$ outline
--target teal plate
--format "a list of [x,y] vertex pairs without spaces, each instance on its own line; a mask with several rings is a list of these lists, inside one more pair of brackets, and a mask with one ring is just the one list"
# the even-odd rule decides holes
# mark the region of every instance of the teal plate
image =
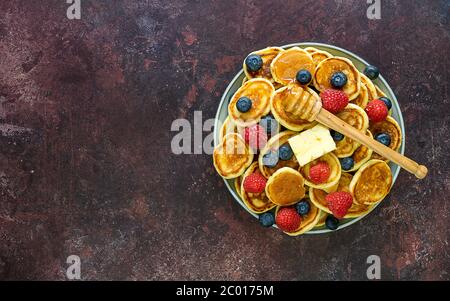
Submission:
[[[221,125],[222,125],[228,114],[228,110],[227,106],[232,96],[241,85],[245,76],[243,70],[240,70],[236,76],[234,77],[222,96],[216,116],[214,131],[214,146],[218,144]],[[352,61],[359,71],[363,71],[365,67],[369,65],[367,62],[358,56],[348,51],[338,47],[330,45],[318,43],[298,43],[282,46],[285,50],[295,46],[303,48],[310,47],[314,47],[321,50],[324,50],[336,56],[345,57]],[[398,123],[401,129],[403,137],[399,153],[404,154],[405,146],[405,131],[403,119],[398,102],[392,90],[384,78],[380,74],[379,78],[373,81],[392,101],[392,116]],[[226,186],[236,201],[248,212],[256,218],[258,218],[258,215],[249,211],[241,200],[234,187],[234,179],[228,180],[224,179]],[[360,220],[369,213],[356,218],[342,220],[338,229],[342,229],[355,223]],[[393,185],[394,185],[400,170],[399,166],[390,162],[389,165],[393,175]],[[334,232],[324,227],[320,227],[305,233],[306,234],[320,234]],[[373,207],[372,211],[378,204]]]

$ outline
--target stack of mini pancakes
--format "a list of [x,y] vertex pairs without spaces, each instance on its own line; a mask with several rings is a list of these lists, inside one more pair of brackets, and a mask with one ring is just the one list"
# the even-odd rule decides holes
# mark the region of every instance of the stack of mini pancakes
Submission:
[[[331,87],[330,78],[336,72],[343,72],[347,78],[347,83],[343,88],[351,103],[337,116],[354,127],[372,137],[380,133],[387,133],[391,136],[390,148],[398,151],[402,141],[402,134],[398,123],[390,116],[384,121],[372,124],[364,110],[369,101],[386,96],[372,81],[355,67],[351,60],[333,55],[325,51],[310,47],[305,48],[295,47],[285,50],[278,47],[269,47],[252,53],[262,58],[262,68],[254,72],[250,71],[244,62],[245,78],[241,86],[229,101],[228,116],[220,131],[220,140],[214,151],[213,160],[217,172],[225,179],[234,179],[236,190],[246,207],[252,212],[260,214],[270,211],[276,215],[279,209],[285,206],[292,206],[301,201],[309,201],[310,209],[308,215],[303,217],[300,227],[288,235],[299,235],[314,229],[324,229],[325,218],[332,212],[328,209],[325,198],[330,192],[345,191],[353,195],[353,204],[344,219],[353,219],[366,214],[389,193],[393,181],[391,172],[386,159],[348,137],[336,142],[337,149],[301,167],[294,156],[287,161],[279,160],[274,167],[264,165],[264,157],[275,148],[287,143],[290,138],[315,126],[318,123],[304,120],[298,107],[309,97],[314,97],[320,100],[320,92]],[[244,140],[244,129],[259,122],[266,115],[272,115],[279,124],[265,146],[258,151],[251,149]],[[266,190],[258,194],[246,192],[243,187],[244,178],[254,173],[259,173],[267,179]],[[309,167],[322,160],[330,166],[330,175],[326,183],[314,184],[309,178]],[[236,109],[236,103],[242,97],[250,97],[254,103],[248,112],[243,113]],[[309,85],[300,85],[296,80],[296,75],[299,70],[308,70],[313,77]],[[353,168],[345,171],[341,168],[340,159],[350,157],[354,160]]]

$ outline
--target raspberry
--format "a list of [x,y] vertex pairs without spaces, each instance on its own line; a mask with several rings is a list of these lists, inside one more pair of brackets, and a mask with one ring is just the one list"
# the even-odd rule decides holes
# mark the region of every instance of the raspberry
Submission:
[[309,177],[311,181],[315,184],[320,184],[325,183],[328,179],[330,175],[331,172],[330,167],[327,162],[318,162],[318,163],[311,167],[309,171]]
[[245,178],[243,183],[244,189],[246,192],[253,193],[260,193],[264,191],[265,189],[266,183],[267,181],[265,177],[258,173],[255,173],[251,174]]
[[334,114],[338,113],[344,109],[348,104],[349,103],[349,99],[347,95],[342,91],[340,90],[331,89],[327,89],[323,91],[322,91],[320,95],[320,96],[322,100],[322,107],[330,112]]
[[284,207],[286,208],[282,208],[277,212],[276,219],[276,223],[279,228],[283,231],[288,232],[293,232],[297,230],[300,226],[302,219],[295,208],[291,207]]
[[385,120],[388,115],[388,109],[386,105],[382,100],[376,99],[368,103],[367,107],[365,109],[366,112],[371,122],[379,122]]
[[266,145],[268,138],[266,132],[264,128],[257,124],[254,125],[246,128],[245,127],[244,134],[244,138],[246,143],[255,151],[261,149]]
[[353,198],[351,194],[347,192],[341,192],[343,191],[339,192],[335,192],[331,193],[326,196],[327,205],[328,207],[336,218],[343,218],[347,213],[349,208],[352,206]]

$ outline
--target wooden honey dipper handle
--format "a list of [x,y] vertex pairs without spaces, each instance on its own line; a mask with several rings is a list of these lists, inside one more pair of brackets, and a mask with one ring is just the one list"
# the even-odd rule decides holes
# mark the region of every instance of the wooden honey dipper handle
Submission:
[[362,144],[371,149],[380,155],[397,164],[420,179],[423,179],[427,174],[428,170],[426,166],[421,165],[384,145],[364,134],[345,122],[326,110],[322,108],[318,113],[315,118],[318,122]]

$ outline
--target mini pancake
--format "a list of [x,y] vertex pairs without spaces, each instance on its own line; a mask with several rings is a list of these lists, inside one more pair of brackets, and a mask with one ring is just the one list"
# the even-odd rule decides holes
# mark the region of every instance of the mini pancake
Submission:
[[313,47],[308,47],[304,48],[304,50],[311,54],[317,51],[319,51],[317,48]]
[[[371,123],[369,129],[372,133],[375,138],[377,134],[384,133],[388,134],[391,138],[391,142],[389,147],[397,152],[400,148],[402,140],[402,133],[400,127],[394,118],[387,116],[386,120],[379,122],[375,123]],[[371,155],[373,159],[378,159],[388,161],[383,157],[375,152]]]
[[286,161],[278,160],[278,164],[271,168],[264,166],[263,161],[264,155],[271,151],[278,153],[279,147],[288,142],[291,137],[298,134],[297,132],[289,131],[284,131],[274,136],[269,140],[264,148],[260,152],[258,159],[259,167],[262,174],[267,178],[268,178],[281,168],[286,167],[292,168],[292,169],[296,170],[299,168],[299,164],[294,154],[291,159]]
[[236,178],[243,174],[247,168],[252,162],[254,157],[253,153],[239,134],[231,133],[225,136],[222,141],[214,148],[213,157],[213,163],[217,171],[223,178],[228,179]]
[[[365,111],[360,107],[354,104],[349,103],[345,109],[336,115],[338,117],[361,132],[365,133],[369,126],[369,119]],[[356,149],[360,146],[360,143],[348,137],[344,136],[342,140],[336,142],[336,149],[334,153],[338,158],[342,158],[346,157],[351,156]]]
[[311,54],[312,57],[315,65],[316,67],[319,63],[328,58],[333,57],[333,55],[326,51],[323,51],[313,47],[308,47],[304,50]]
[[297,171],[291,168],[287,167],[283,167],[275,172],[268,180],[265,188],[266,194],[273,204],[274,203],[280,206],[289,206],[294,204],[298,202],[304,198],[306,191],[304,185],[304,179],[302,175]]
[[234,133],[239,134],[243,133],[243,128],[238,126],[235,124],[233,122],[229,117],[227,117],[224,122],[221,128],[220,133],[219,139],[220,143],[222,141],[224,136],[230,133]]
[[377,97],[375,98],[386,97],[386,94],[377,86],[375,86],[376,91],[377,95]]
[[[309,195],[312,202],[319,208],[326,213],[332,214],[328,207],[326,199],[327,194],[325,191],[311,187],[310,187],[309,191]],[[362,205],[356,203],[353,197],[353,203],[344,218],[354,218],[365,214],[370,211],[370,206]],[[349,187],[353,177],[350,173],[342,173],[338,186],[337,191],[350,192]]]
[[[317,159],[307,164],[299,169],[299,171],[305,179],[305,184],[308,186],[323,190],[330,191],[334,189],[338,183],[341,176],[341,166],[339,161],[337,157],[332,153],[328,153]],[[320,162],[326,162],[330,168],[330,175],[327,181],[321,184],[317,184],[313,183],[310,179],[310,168]]]
[[355,99],[359,95],[361,87],[361,78],[360,73],[349,59],[341,57],[332,57],[324,60],[316,67],[313,78],[315,86],[317,90],[322,91],[326,89],[333,88],[330,81],[333,74],[337,72],[343,72],[347,77],[347,83],[342,89],[348,96],[350,100]]
[[254,173],[260,173],[258,163],[254,162],[247,170],[244,174],[240,189],[242,199],[247,208],[254,213],[259,214],[270,210],[276,206],[275,204],[271,202],[267,196],[265,191],[257,194],[253,193],[246,192],[243,185],[245,178]]
[[352,194],[355,202],[362,205],[373,205],[383,200],[384,198],[389,192],[391,188],[393,180],[391,171],[387,163],[381,160],[372,159],[365,163],[355,174],[349,186],[350,191]]
[[303,69],[308,71],[313,75],[315,66],[311,54],[304,50],[298,47],[293,47],[278,54],[276,58],[272,61],[271,66],[271,72],[273,77],[275,81],[283,85],[295,82],[298,71]]
[[363,83],[361,83],[361,90],[359,95],[358,96],[358,97],[351,101],[353,103],[364,109],[367,105],[369,101],[369,96],[367,86]]
[[[354,161],[354,167],[348,172],[352,172],[357,170],[366,162],[370,159],[373,153],[373,151],[369,148],[363,145],[360,145],[355,151],[352,155],[352,157]],[[373,139],[373,136],[369,130],[367,130],[366,135]]]
[[[274,95],[275,89],[271,82],[269,80],[260,78],[255,78],[244,83],[235,93],[231,99],[228,108],[229,117],[233,122],[235,124],[243,127],[258,123],[262,116],[267,115],[270,111],[270,103]],[[252,102],[252,107],[248,112],[242,113],[237,109],[236,105],[239,99],[244,96],[250,98]]]
[[320,216],[318,221],[314,228],[315,229],[321,228],[325,226],[326,219],[329,214],[327,213],[322,210],[320,210]]
[[243,175],[240,176],[234,179],[234,185],[235,189],[239,196],[240,197],[242,198],[241,189],[241,185],[243,181]]
[[[301,201],[307,201],[310,205],[310,210],[307,215],[303,216],[300,225],[298,229],[293,232],[283,232],[291,236],[297,236],[305,233],[309,231],[315,227],[319,221],[321,217],[321,210],[314,205],[307,196]],[[276,215],[280,209],[280,207],[277,207],[275,214],[276,217]]]
[[288,129],[295,131],[301,131],[312,127],[318,123],[316,122],[307,120],[306,118],[313,113],[320,110],[321,104],[320,96],[310,88],[294,84],[289,84],[289,85],[279,89],[276,91],[271,103],[271,111],[276,120],[282,125]]
[[[377,99],[377,91],[375,86],[371,80],[365,75],[362,73],[360,73],[361,77],[361,83],[365,85],[367,89],[368,97],[368,102],[373,101],[371,100]],[[363,108],[365,108],[364,106]]]
[[250,54],[255,54],[259,55],[262,59],[263,63],[262,68],[255,72],[248,70],[244,59],[243,69],[247,79],[260,78],[264,78],[270,80],[273,84],[274,82],[271,72],[271,64],[273,60],[279,53],[284,51],[284,49],[277,47],[269,47],[264,49],[253,52]]

